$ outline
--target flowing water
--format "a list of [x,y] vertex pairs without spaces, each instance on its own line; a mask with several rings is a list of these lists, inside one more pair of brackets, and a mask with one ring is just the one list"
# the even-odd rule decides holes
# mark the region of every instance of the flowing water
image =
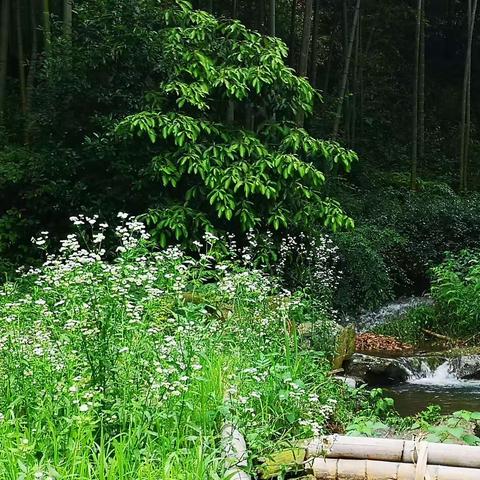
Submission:
[[389,304],[374,312],[365,312],[358,317],[355,321],[356,328],[359,333],[370,331],[374,328],[402,315],[408,311],[419,306],[428,305],[432,304],[432,299],[428,297],[412,297],[408,298],[405,298]]
[[[433,404],[441,406],[444,415],[460,410],[480,411],[480,381],[474,380],[463,380],[458,377],[454,367],[454,362],[445,359],[429,360],[422,356],[397,358],[410,373],[408,381],[400,385],[389,389],[388,394],[395,399],[396,408],[402,416],[413,415]],[[411,309],[419,306],[432,304],[432,299],[428,297],[412,297],[389,304],[374,312],[367,312],[363,314],[355,321],[358,333],[370,331],[374,328],[402,315]],[[422,346],[423,351],[437,350],[432,345]]]
[[447,414],[460,410],[480,411],[480,381],[459,379],[454,370],[450,361],[446,361],[435,367],[430,366],[429,363],[417,357],[414,362],[412,358],[405,360],[413,368],[409,368],[411,375],[407,382],[390,389],[388,393],[395,400],[396,408],[402,416],[413,415],[433,404],[438,405],[442,408],[442,413]]

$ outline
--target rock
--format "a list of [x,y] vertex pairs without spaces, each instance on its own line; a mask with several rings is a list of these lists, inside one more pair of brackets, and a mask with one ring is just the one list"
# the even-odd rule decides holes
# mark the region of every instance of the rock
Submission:
[[297,473],[304,470],[305,455],[306,453],[305,448],[293,447],[282,451],[273,453],[268,457],[260,468],[259,473],[260,478],[265,479],[269,479],[276,478],[287,471],[291,473],[293,472]]
[[358,383],[357,379],[353,378],[354,377],[335,376],[334,378],[339,381],[342,382],[348,386],[352,388],[356,388]]
[[480,355],[468,355],[455,358],[453,358],[449,361],[450,365],[450,371],[456,375],[459,379],[472,380],[480,380]]
[[364,381],[368,386],[383,386],[396,385],[404,382],[410,377],[410,372],[406,366],[396,359],[377,357],[360,354],[354,354],[351,359],[346,361],[344,365],[346,375],[353,377],[357,377]]
[[336,338],[336,353],[333,359],[332,366],[333,369],[337,369],[341,368],[345,361],[349,359],[354,355],[355,351],[356,335],[355,326],[351,324],[344,327],[341,326]]

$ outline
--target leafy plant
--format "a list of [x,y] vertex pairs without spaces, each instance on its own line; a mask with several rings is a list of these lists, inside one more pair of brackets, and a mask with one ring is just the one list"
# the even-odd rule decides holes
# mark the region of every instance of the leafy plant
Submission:
[[[330,365],[326,354],[299,344],[294,323],[313,305],[303,292],[287,293],[274,278],[235,259],[235,252],[230,252],[223,261],[215,250],[219,239],[207,232],[194,259],[178,246],[159,251],[151,248],[151,239],[143,223],[120,212],[117,227],[111,227],[94,216],[71,216],[76,232],[66,236],[56,254],[48,253],[55,242],[44,230],[33,241],[47,257],[42,267],[28,269],[14,282],[7,282],[0,288],[0,451],[0,477],[8,471],[6,478],[76,477],[80,480],[101,480],[105,478],[150,480],[154,478],[196,480],[221,478],[223,468],[218,440],[222,423],[230,420],[246,434],[253,461],[285,443],[338,429],[363,406],[354,401],[362,395],[341,385],[328,375]],[[328,330],[331,325],[328,318],[317,319],[318,329]]]
[[431,426],[425,430],[428,431],[427,440],[433,442],[440,442],[442,443],[454,440],[460,441],[468,445],[480,445],[480,438],[472,432],[473,428],[480,420],[480,412],[457,411],[438,425]]
[[442,264],[432,269],[432,295],[437,304],[439,322],[441,318],[443,331],[450,334],[465,337],[477,336],[480,326],[480,302],[478,293],[480,289],[480,255],[476,252],[464,251],[457,255],[450,254]]

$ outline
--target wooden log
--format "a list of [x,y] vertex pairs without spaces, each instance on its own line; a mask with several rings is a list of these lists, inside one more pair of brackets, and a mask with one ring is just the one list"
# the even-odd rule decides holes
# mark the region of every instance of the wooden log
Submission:
[[317,479],[328,480],[414,480],[427,478],[430,480],[479,480],[480,474],[478,469],[445,466],[439,465],[426,465],[426,474],[422,474],[421,478],[417,476],[418,470],[425,468],[421,465],[417,465],[409,463],[390,462],[370,460],[333,459],[331,458],[315,458],[312,465],[313,474]]
[[434,337],[447,342],[451,343],[455,343],[455,340],[452,338],[435,332],[425,328],[422,328],[422,331],[426,334]]
[[[419,444],[411,441],[391,439],[339,436],[334,435],[311,440],[306,445],[306,458],[313,458],[318,457],[385,461],[403,463],[413,463],[417,461],[417,449]],[[428,453],[427,460],[428,464],[480,469],[480,447],[449,444],[428,443]],[[480,480],[480,472],[478,472],[478,480]]]

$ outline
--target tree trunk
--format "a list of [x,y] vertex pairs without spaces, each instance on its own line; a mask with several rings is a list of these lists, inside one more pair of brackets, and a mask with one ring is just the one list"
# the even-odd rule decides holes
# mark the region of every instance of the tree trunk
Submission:
[[0,122],[3,122],[6,88],[8,47],[10,18],[10,0],[3,0],[1,7],[1,15],[0,48]]
[[45,51],[48,57],[50,52],[51,42],[51,30],[50,19],[49,0],[43,0],[43,18],[44,40],[44,45]]
[[298,75],[303,77],[307,77],[308,59],[311,39],[312,25],[313,0],[306,0],[305,6],[302,41],[298,71]]
[[349,39],[348,32],[348,5],[347,0],[343,0],[342,8],[343,20],[343,44],[344,54],[345,56],[348,48],[348,37]]
[[418,0],[416,15],[416,30],[415,49],[414,66],[413,99],[412,135],[411,169],[410,185],[412,190],[416,190],[417,186],[418,153],[418,118],[419,96],[419,74],[420,52],[421,19],[423,4],[423,0]]
[[25,137],[25,144],[31,144],[31,129],[32,127],[31,114],[33,99],[33,95],[37,63],[38,59],[38,43],[37,28],[38,28],[35,4],[37,0],[30,0],[30,20],[32,31],[32,46],[28,72],[26,86],[26,114]]
[[296,22],[297,4],[298,0],[292,0],[290,19],[290,23],[289,46],[289,51],[288,62],[289,66],[294,67],[295,49],[296,45],[295,38],[295,30]]
[[[300,57],[298,71],[298,75],[302,77],[306,77],[307,75],[308,62],[311,38],[312,28],[313,0],[306,0],[305,4],[305,8],[303,26],[302,43],[300,53]],[[300,110],[297,114],[297,122],[299,126],[303,126],[304,120],[304,112]]]
[[361,41],[361,16],[360,16],[357,27],[355,46],[354,64],[353,75],[353,88],[352,90],[353,94],[351,104],[351,117],[350,138],[350,142],[353,148],[355,145],[356,140],[357,122],[357,111],[359,91],[359,71],[360,67]]
[[269,16],[270,20],[269,24],[270,28],[270,32],[269,32],[271,36],[276,36],[276,0],[270,0],[269,7]]
[[254,2],[254,7],[256,15],[256,30],[262,34],[266,34],[265,27],[265,15],[266,11],[265,4],[266,0],[257,0]]
[[233,0],[232,9],[232,18],[235,19],[237,18],[238,14],[238,0]]
[[21,104],[21,109],[23,114],[27,113],[26,112],[26,90],[25,67],[25,59],[23,41],[23,32],[21,18],[21,7],[20,3],[16,3],[16,21],[17,43],[18,68],[19,72],[19,85]]
[[63,25],[63,29],[65,37],[70,40],[71,39],[72,31],[72,8],[73,0],[64,0],[64,8]]
[[331,68],[333,56],[333,52],[334,40],[336,36],[336,29],[334,28],[331,33],[329,41],[328,57],[327,62],[324,80],[323,87],[323,91],[326,95],[327,94],[329,90],[330,80]]
[[312,50],[310,64],[310,81],[312,86],[316,88],[317,82],[318,64],[317,66],[318,58],[318,40],[320,24],[320,4],[321,0],[315,0],[315,6],[314,19],[312,41]]
[[333,138],[337,137],[339,129],[342,113],[342,111],[347,84],[352,54],[355,35],[360,13],[361,4],[361,0],[357,0],[356,6],[347,49],[345,56],[345,62],[340,85],[339,98],[333,129]]
[[470,101],[471,79],[472,50],[473,40],[473,36],[475,25],[478,0],[472,0],[468,0],[468,29],[467,48],[465,64],[462,97],[462,110],[461,133],[460,170],[460,190],[464,192],[467,188],[467,182],[469,155],[470,129],[470,120],[471,112]]
[[418,159],[420,167],[423,166],[425,153],[425,27],[426,23],[425,12],[425,0],[423,0],[422,3],[420,39],[419,68],[419,122],[418,153]]

